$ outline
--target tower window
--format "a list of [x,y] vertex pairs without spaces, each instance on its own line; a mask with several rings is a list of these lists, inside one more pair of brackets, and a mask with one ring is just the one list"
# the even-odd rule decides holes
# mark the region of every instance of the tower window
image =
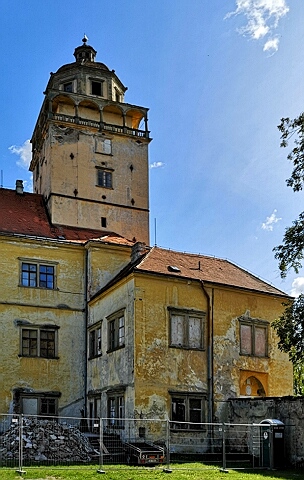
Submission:
[[120,102],[121,100],[120,92],[116,89],[115,90],[115,100],[116,102]]
[[97,186],[108,188],[112,188],[112,171],[106,170],[107,169],[98,168],[97,171]]
[[103,95],[103,84],[102,82],[92,81],[91,84],[91,91],[92,95],[101,96]]
[[63,90],[66,92],[73,92],[73,84],[72,82],[68,82],[63,85]]
[[108,227],[107,226],[107,221],[106,217],[101,217],[101,226],[104,228]]
[[95,139],[95,152],[107,155],[111,155],[112,153],[112,140],[107,138],[102,138],[98,137],[96,138]]

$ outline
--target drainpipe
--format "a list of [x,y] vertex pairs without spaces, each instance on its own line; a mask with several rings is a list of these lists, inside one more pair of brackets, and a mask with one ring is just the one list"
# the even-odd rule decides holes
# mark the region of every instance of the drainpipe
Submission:
[[88,338],[87,330],[88,322],[88,279],[89,271],[88,260],[88,256],[89,252],[88,251],[87,246],[85,246],[85,276],[84,283],[85,292],[84,296],[85,306],[85,350],[84,354],[85,358],[84,366],[85,364],[84,371],[84,379],[85,385],[84,390],[85,396],[84,401],[85,417],[89,416],[88,415],[87,408],[87,370],[88,354],[87,356]]
[[207,316],[207,374],[208,396],[208,423],[212,423],[214,410],[213,405],[214,398],[213,389],[214,388],[213,381],[214,383],[213,374],[213,313],[214,301],[213,288],[212,291],[212,297],[210,300],[210,296],[206,290],[203,281],[200,281],[201,286],[207,300],[208,309]]

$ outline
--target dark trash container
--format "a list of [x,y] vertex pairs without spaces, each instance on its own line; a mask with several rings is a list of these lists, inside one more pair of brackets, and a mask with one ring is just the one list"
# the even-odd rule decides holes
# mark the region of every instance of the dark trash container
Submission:
[[266,419],[260,422],[261,426],[260,432],[261,438],[261,467],[267,467],[271,469],[278,468],[283,468],[285,465],[285,427],[284,423],[277,419]]

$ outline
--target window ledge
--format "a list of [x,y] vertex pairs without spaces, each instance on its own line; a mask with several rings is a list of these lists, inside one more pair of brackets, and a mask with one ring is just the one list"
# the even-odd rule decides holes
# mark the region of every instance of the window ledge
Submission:
[[121,349],[124,348],[125,348],[125,344],[122,345],[108,350],[107,349],[106,353],[110,353]]
[[36,356],[38,355],[34,356],[30,356],[26,355],[18,354],[18,357],[21,358],[28,358],[33,359],[33,358],[37,359],[48,360],[59,360],[60,357],[58,356],[52,357],[48,357]]
[[40,290],[57,291],[59,291],[59,288],[50,288],[46,287],[34,286],[20,284],[17,286],[24,288],[28,288]]
[[251,354],[241,353],[240,351],[240,356],[253,358],[264,359],[268,359],[271,358],[267,355],[264,356],[260,355]]
[[89,356],[88,359],[89,360],[95,359],[101,357],[102,357],[102,353],[99,354],[95,355],[93,355]]
[[198,347],[193,347],[178,345],[169,345],[169,348],[175,348],[185,350],[201,351],[205,351],[205,348],[201,347],[200,348]]

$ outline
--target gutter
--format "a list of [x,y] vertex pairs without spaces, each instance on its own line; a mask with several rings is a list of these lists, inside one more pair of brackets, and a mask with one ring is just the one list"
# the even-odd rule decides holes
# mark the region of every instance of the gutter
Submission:
[[210,300],[210,296],[206,290],[205,286],[203,281],[199,281],[207,301],[208,308],[207,319],[207,378],[208,400],[208,423],[213,423],[214,407],[214,377],[213,373],[214,369],[213,366],[213,328],[214,318],[213,314],[214,308],[214,302],[213,287],[212,290],[212,297]]

